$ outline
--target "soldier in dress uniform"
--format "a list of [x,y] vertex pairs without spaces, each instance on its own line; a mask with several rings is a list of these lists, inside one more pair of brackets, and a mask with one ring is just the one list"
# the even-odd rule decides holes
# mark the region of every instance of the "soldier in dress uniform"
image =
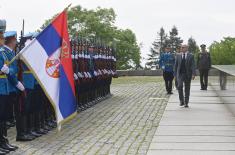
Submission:
[[197,65],[198,68],[200,73],[200,78],[201,90],[207,90],[208,82],[208,74],[211,67],[211,60],[210,53],[206,51],[206,46],[207,45],[203,44],[199,47],[201,47],[201,52],[198,54]]
[[[42,136],[44,134],[48,133],[49,130],[56,127],[55,116],[55,114],[53,108],[49,102],[38,82],[36,80],[33,74],[27,67],[24,63],[23,65],[23,79],[27,92],[27,97],[25,101],[27,106],[27,121],[26,130],[28,135],[35,138]],[[36,33],[29,33],[25,35],[21,38],[21,44],[24,44],[25,46],[31,42],[31,40],[35,38],[38,34],[38,33],[34,32]]]
[[7,109],[9,97],[9,80],[16,85],[13,86],[21,87],[19,86],[20,84],[22,89],[24,88],[22,84],[20,82],[16,81],[15,82],[14,68],[11,67],[13,66],[8,67],[7,65],[9,62],[9,60],[5,53],[4,42],[5,42],[4,35],[5,30],[6,26],[6,21],[4,20],[0,20],[0,154],[5,154],[15,150],[19,147],[11,145],[10,146],[9,142],[7,138],[7,131],[6,122],[9,116],[7,112],[8,112]]
[[172,82],[174,78],[174,69],[175,57],[173,53],[170,51],[173,50],[169,46],[165,48],[165,52],[161,55],[159,63],[160,67],[163,71],[163,77],[165,81],[165,85],[167,93],[168,94],[173,94],[172,91]]
[[77,95],[78,111],[84,110],[92,106],[102,99],[106,98],[110,93],[110,88],[112,77],[117,77],[116,70],[116,59],[113,54],[113,49],[108,46],[98,44],[98,43],[94,38],[93,40],[85,38],[79,38],[71,40],[72,54],[74,74],[75,86]]
[[[19,59],[17,64],[17,61],[13,61],[10,65],[12,69],[12,73],[9,77],[8,79],[9,91],[10,92],[8,101],[10,106],[13,102],[14,104],[14,109],[16,121],[16,125],[17,133],[16,140],[19,141],[29,141],[34,139],[35,138],[27,134],[26,129],[26,120],[27,122],[26,116],[28,108],[28,106],[25,101],[26,99],[26,92],[24,87],[20,81],[21,81],[23,80],[20,77],[21,73],[20,72],[20,68]],[[4,34],[5,38],[5,41],[4,52],[10,62],[15,56],[15,52],[17,41],[17,35],[15,31],[9,31]],[[18,79],[20,80],[19,82]]]
[[[25,99],[26,109],[26,133],[32,137],[34,138],[39,137],[43,134],[41,134],[36,132],[36,130],[34,124],[34,120],[36,112],[35,107],[35,90],[36,80],[33,75],[32,73],[24,63],[22,62],[23,77],[22,78],[24,79],[22,79],[27,92],[27,98]],[[23,46],[27,46],[31,41],[36,34],[37,33],[28,33],[21,38],[21,43]],[[23,48],[22,46],[21,48]]]

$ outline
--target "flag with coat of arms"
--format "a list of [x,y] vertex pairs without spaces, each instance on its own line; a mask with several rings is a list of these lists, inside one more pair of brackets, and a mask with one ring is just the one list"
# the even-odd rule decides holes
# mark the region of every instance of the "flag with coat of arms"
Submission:
[[24,48],[20,51],[20,57],[30,69],[33,73],[39,83],[53,106],[55,111],[58,125],[59,125],[70,118],[76,114],[76,99],[74,83],[72,63],[70,46],[68,30],[67,25],[67,10],[65,10],[55,18],[43,31]]

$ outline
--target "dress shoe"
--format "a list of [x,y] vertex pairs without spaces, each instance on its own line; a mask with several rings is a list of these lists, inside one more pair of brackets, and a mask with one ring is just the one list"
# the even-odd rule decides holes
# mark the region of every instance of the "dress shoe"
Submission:
[[38,130],[37,128],[36,133],[41,134],[43,135],[49,133],[47,131],[41,128],[39,129]]
[[47,125],[52,128],[52,129],[57,127],[57,123],[53,121],[51,121],[50,124]]
[[180,104],[180,106],[184,106],[185,105],[184,102],[181,101]]
[[38,137],[42,136],[42,134],[39,134],[33,131],[30,131],[30,134],[37,138]]
[[49,128],[54,128],[53,123],[52,121],[48,121],[47,124],[47,126],[51,127]]
[[29,132],[25,134],[27,135],[27,136],[34,139],[38,137],[34,136],[31,132]]
[[7,143],[9,144],[8,145],[16,150],[20,147]]
[[185,108],[189,108],[188,104],[185,104],[184,108],[185,106]]
[[17,135],[16,140],[17,141],[31,141],[35,139],[35,138],[32,137],[26,134],[22,134],[24,135]]
[[9,140],[5,137],[3,137],[3,143],[5,143],[10,147],[16,149],[14,150],[18,149],[18,146],[13,145],[9,144]]
[[0,147],[0,155],[4,155],[10,152],[9,150],[4,149]]
[[9,151],[15,151],[17,149],[15,148],[10,146],[6,143],[2,143],[0,146],[1,148]]

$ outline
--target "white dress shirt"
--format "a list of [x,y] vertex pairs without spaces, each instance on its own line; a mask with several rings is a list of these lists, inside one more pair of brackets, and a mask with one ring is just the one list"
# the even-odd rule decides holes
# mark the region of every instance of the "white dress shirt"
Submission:
[[188,51],[184,53],[182,53],[182,59],[185,53],[185,60],[187,57]]

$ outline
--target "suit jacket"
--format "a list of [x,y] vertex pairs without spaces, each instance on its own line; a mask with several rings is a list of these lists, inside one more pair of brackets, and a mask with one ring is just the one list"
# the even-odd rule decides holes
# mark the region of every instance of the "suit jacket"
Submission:
[[[193,74],[194,76],[196,75],[196,71],[195,64],[194,55],[189,52],[187,54],[185,65],[186,69],[186,73],[187,79],[191,80]],[[175,63],[174,67],[174,71],[176,79],[179,79],[180,75],[181,64],[182,60],[182,53],[180,53],[176,55]]]

